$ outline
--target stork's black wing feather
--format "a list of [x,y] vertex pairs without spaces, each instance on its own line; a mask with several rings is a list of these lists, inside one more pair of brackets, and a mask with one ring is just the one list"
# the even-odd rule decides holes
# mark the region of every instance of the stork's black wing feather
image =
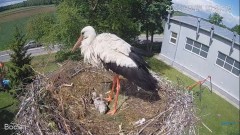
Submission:
[[153,54],[138,48],[133,46],[130,47],[132,48],[130,48],[132,52],[136,53],[138,55],[142,56],[149,57],[153,56]]
[[132,52],[130,52],[129,55],[130,58],[135,62],[138,67],[138,68],[142,68],[143,69],[147,72],[149,72],[148,69],[149,68],[151,67],[144,61],[146,60],[142,59],[144,58]]
[[111,63],[104,63],[104,65],[107,70],[111,70],[117,74],[121,75],[129,80],[129,81],[134,83],[138,86],[145,90],[156,92],[157,88],[158,88],[158,84],[156,79],[148,72],[146,66],[145,68],[141,67],[131,67],[119,66],[115,63],[109,62]]

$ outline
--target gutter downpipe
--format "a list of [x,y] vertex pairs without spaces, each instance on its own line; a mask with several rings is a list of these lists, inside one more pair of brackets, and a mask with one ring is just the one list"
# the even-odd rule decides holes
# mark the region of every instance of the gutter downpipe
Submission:
[[230,52],[234,51],[233,50],[233,49],[235,42],[236,34],[237,33],[233,32],[234,35],[233,35],[231,47]]
[[201,18],[198,18],[197,26],[196,35],[196,39],[197,39],[199,35],[199,31]]
[[211,30],[210,41],[211,43],[213,39],[211,38],[213,38],[214,30],[214,25],[212,25]]
[[180,26],[178,33],[179,36],[177,36],[177,40],[176,47],[173,60],[171,65],[173,66],[174,62],[175,64],[176,55],[179,45],[178,46],[180,34],[181,30],[182,24],[183,23],[179,22]]

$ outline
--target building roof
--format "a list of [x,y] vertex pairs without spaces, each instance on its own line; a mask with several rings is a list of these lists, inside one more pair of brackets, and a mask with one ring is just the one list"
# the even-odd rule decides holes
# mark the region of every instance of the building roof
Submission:
[[[214,26],[214,34],[215,34],[225,39],[230,41],[231,43],[234,36],[234,33],[231,31],[225,28],[223,28],[219,26],[212,24],[211,23],[206,21],[203,19],[201,19],[200,24],[200,29],[202,29],[209,32],[211,31],[211,27]],[[193,17],[189,16],[174,16],[170,18],[172,19],[170,20],[173,20],[181,22],[192,26],[197,27],[198,23],[198,18]],[[240,45],[240,37],[236,32],[235,43],[238,43],[236,44]]]

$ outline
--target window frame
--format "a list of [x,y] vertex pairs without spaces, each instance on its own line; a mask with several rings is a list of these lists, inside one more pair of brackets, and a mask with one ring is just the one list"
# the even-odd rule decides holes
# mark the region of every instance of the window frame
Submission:
[[[206,45],[194,40],[190,38],[186,37],[185,42],[185,44],[184,49],[189,52],[198,56],[204,59],[207,59],[209,50],[210,47]],[[198,48],[193,44],[196,42],[200,44],[200,48]],[[207,53],[204,49],[201,48],[205,47],[209,48],[208,49]],[[199,50],[199,52],[197,53],[192,50],[195,49]],[[187,39],[192,40],[192,44],[191,44],[187,42],[189,40]],[[191,50],[187,49],[186,46],[190,46],[191,48]],[[203,54],[204,53],[208,54],[205,56],[207,57],[202,56],[201,53]]]
[[[233,58],[228,56],[228,55],[225,54],[219,51],[218,52],[218,53],[215,64],[219,67],[228,72],[234,75],[234,76],[239,78],[240,74],[240,72],[239,75],[235,75],[237,74],[233,73],[233,70],[234,68],[238,70],[239,71],[240,71],[240,68],[236,67],[235,64],[236,62],[240,63],[240,62]],[[218,57],[220,53],[225,56],[225,57],[224,61]],[[231,64],[226,61],[228,57],[229,57],[229,58],[234,60],[232,64]],[[225,69],[225,64],[227,64],[231,66],[231,71],[229,71],[226,67]],[[219,60],[223,62],[223,65],[222,66],[217,63],[218,59]]]
[[[172,45],[176,45],[177,44],[178,34],[177,32],[171,31],[170,36],[169,43],[174,44]],[[176,43],[174,43],[170,40],[172,39],[175,39],[176,41]],[[173,38],[172,33],[176,33],[176,37],[174,37]]]

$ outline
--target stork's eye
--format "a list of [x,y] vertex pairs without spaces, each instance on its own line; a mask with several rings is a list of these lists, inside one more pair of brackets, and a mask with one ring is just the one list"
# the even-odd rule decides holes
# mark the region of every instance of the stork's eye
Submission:
[[81,35],[84,35],[84,32],[81,32]]

